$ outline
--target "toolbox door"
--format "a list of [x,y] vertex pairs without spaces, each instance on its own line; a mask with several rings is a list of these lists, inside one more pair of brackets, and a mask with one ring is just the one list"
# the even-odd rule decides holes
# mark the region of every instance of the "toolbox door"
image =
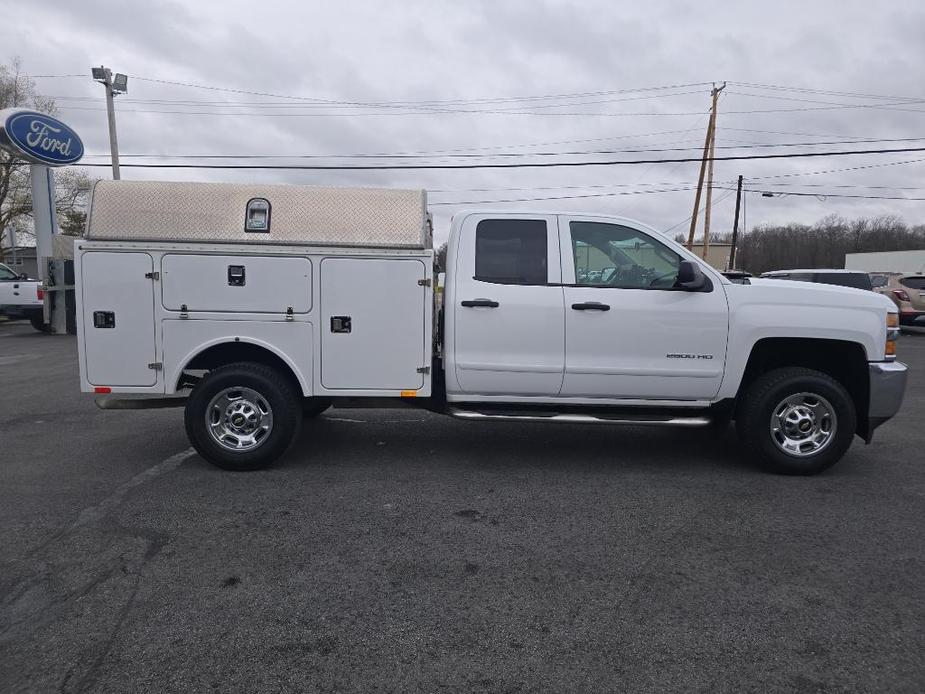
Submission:
[[156,360],[154,319],[153,260],[149,254],[134,252],[101,252],[91,251],[82,255],[81,266],[82,316],[84,331],[84,355],[87,380],[93,386],[121,386],[148,387],[156,385],[157,371],[151,366]]
[[327,389],[380,390],[418,390],[424,386],[424,368],[430,366],[430,350],[426,340],[427,311],[431,295],[424,284],[427,275],[424,263],[416,259],[370,259],[326,258],[321,261],[321,383]]

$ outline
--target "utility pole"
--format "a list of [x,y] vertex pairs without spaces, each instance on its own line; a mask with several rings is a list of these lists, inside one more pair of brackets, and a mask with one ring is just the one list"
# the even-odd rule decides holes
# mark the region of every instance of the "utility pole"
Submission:
[[[718,95],[726,87],[725,81],[722,86],[718,88],[714,85],[711,91],[712,104],[710,117],[704,144],[703,152],[690,227],[687,245],[688,250],[692,250],[704,180],[708,159],[710,163],[710,180],[712,184],[712,159],[713,143],[715,136],[715,129]],[[706,213],[709,219],[709,213],[711,194],[708,188],[707,208]]]
[[714,87],[712,94],[713,98],[711,117],[712,121],[710,147],[708,170],[708,179],[706,195],[702,258],[707,261],[711,220],[714,166],[715,144],[717,113],[717,105],[719,93],[725,88],[725,83],[718,89]]
[[738,178],[735,210],[734,217],[734,222],[729,260],[729,270],[735,270],[735,260],[738,232],[738,228],[740,208],[743,184],[743,176],[739,174]]
[[103,66],[92,68],[92,75],[94,79],[104,85],[106,94],[106,100],[110,141],[113,179],[120,180],[120,173],[118,147],[114,108],[114,97],[127,92],[127,76],[118,72],[113,80],[111,70]]

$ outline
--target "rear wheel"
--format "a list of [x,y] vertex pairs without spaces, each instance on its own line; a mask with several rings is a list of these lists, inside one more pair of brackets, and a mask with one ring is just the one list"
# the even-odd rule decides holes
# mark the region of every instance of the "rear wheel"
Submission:
[[186,404],[185,417],[186,430],[192,445],[203,458],[222,468],[230,470],[253,470],[267,467],[285,453],[297,435],[301,422],[301,399],[294,386],[282,373],[261,364],[242,362],[221,367],[206,374],[194,388]]
[[842,385],[826,374],[806,368],[780,368],[762,375],[747,388],[740,401],[735,427],[746,449],[756,455],[759,463],[773,472],[795,475],[815,474],[833,465],[840,460],[851,445],[856,428],[856,413],[853,400]]
[[34,329],[40,332],[46,333],[50,332],[50,326],[44,323],[44,317],[42,313],[35,313],[30,315],[29,319],[31,324]]

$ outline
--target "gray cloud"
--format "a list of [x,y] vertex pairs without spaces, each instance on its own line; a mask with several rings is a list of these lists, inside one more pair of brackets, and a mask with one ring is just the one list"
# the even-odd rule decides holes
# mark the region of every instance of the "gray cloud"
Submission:
[[[540,2],[233,2],[161,3],[47,0],[40,5],[7,10],[0,33],[7,56],[19,55],[33,74],[80,74],[101,63],[132,75],[256,91],[350,101],[453,99],[590,92],[722,80],[877,94],[920,95],[925,54],[925,9],[913,0],[872,7],[869,2],[686,3]],[[129,96],[116,100],[122,152],[176,153],[317,153],[437,150],[599,138],[625,138],[574,147],[699,146],[706,120],[704,116],[578,116],[429,113],[425,115],[306,117],[240,117],[139,113],[135,110],[212,110],[203,105],[158,105],[155,100],[242,101],[268,99],[131,80]],[[699,165],[691,164],[552,170],[376,172],[265,172],[124,170],[124,177],[274,181],[422,187],[460,192],[432,194],[432,201],[597,194],[603,190],[642,190],[639,184],[694,181]],[[830,103],[864,103],[844,95],[774,91],[731,84],[721,102],[718,145],[798,141],[812,138],[747,130],[888,138],[925,136],[924,105],[909,105],[908,110],[862,109],[744,113],[734,111],[812,108]],[[858,215],[899,214],[914,224],[925,221],[925,203],[827,198],[763,197],[749,196],[749,223],[816,220],[827,214]],[[620,213],[665,229],[689,216],[693,193],[681,192],[524,203],[509,206]],[[94,97],[98,102],[59,101],[61,115],[80,131],[91,153],[108,151],[105,116],[102,108],[102,88],[87,79],[38,79],[41,91],[61,97]],[[759,178],[925,158],[914,154],[878,156],[716,163],[717,179],[724,187],[740,173],[760,188]],[[790,182],[831,186],[807,191],[877,193],[834,186],[925,187],[925,163],[805,176]],[[709,87],[676,97],[575,106],[558,110],[585,113],[706,113]],[[714,227],[723,230],[731,226],[731,197],[715,206]],[[627,139],[632,134],[692,129],[691,133]],[[438,207],[438,235],[443,235],[451,208]],[[474,188],[524,188],[518,191],[466,192]],[[904,191],[910,197],[925,197],[924,191]]]

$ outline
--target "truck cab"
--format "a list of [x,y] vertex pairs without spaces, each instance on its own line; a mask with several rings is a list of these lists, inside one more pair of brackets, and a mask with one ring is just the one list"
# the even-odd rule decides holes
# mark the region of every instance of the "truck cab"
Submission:
[[[447,257],[446,372],[449,401],[521,400],[597,404],[709,401],[719,391],[725,362],[729,311],[720,276],[702,268],[695,258],[670,246],[658,233],[625,219],[584,215],[557,215],[468,213],[454,216]],[[676,286],[681,264],[696,268],[703,280],[694,289]]]

